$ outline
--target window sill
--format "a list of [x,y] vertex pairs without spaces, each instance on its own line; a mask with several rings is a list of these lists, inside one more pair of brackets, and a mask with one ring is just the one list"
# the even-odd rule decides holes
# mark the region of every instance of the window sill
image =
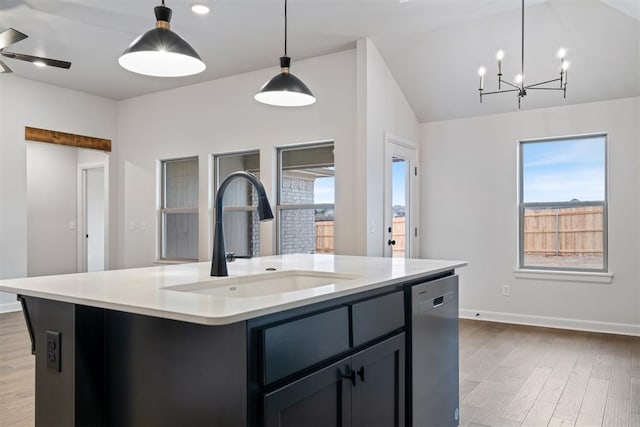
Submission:
[[546,270],[518,269],[514,271],[514,277],[518,279],[526,279],[545,280],[578,282],[599,283],[612,284],[613,277],[613,273],[591,272],[559,271]]
[[182,264],[200,262],[197,260],[188,260],[180,259],[182,260],[161,259],[157,259],[153,261],[153,264],[158,265],[165,265]]

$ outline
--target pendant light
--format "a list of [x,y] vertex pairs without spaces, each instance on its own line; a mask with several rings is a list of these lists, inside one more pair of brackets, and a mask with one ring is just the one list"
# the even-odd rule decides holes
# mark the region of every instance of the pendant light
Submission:
[[205,70],[206,66],[194,49],[181,37],[170,29],[170,23],[172,12],[170,8],[166,6],[162,0],[162,4],[154,8],[156,19],[156,27],[146,32],[133,41],[120,57],[118,61],[123,68],[133,72],[145,75],[163,77],[174,77],[187,76],[199,73]]
[[287,56],[287,0],[285,0],[285,7],[284,11],[285,23],[284,52],[284,56],[280,58],[281,72],[264,84],[260,90],[254,97],[259,102],[271,105],[278,106],[293,107],[310,105],[316,102],[316,99],[307,86],[299,79],[289,72],[291,58]]

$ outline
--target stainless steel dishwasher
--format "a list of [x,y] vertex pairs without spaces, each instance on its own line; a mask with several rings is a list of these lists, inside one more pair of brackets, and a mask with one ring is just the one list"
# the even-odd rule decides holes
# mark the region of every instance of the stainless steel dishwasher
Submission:
[[412,359],[408,363],[411,372],[409,376],[411,384],[411,419],[408,424],[417,427],[458,426],[459,417],[459,362],[458,339],[458,275],[452,275],[437,280],[415,285],[410,288],[411,305],[412,309],[410,324],[412,350],[408,352]]

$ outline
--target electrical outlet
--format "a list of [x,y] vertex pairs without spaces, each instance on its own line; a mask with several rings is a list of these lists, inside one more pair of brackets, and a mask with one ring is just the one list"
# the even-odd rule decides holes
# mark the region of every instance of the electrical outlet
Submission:
[[511,295],[510,286],[510,285],[506,284],[508,285],[503,285],[502,292],[503,296],[507,296],[507,297]]
[[59,332],[46,330],[46,349],[47,369],[53,370],[57,372],[61,372],[61,333]]

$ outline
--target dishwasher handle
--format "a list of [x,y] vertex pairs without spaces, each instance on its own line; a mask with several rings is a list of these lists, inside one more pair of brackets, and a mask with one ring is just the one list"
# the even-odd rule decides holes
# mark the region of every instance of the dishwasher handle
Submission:
[[422,301],[418,303],[418,311],[422,313],[437,309],[438,308],[448,304],[451,302],[454,296],[454,292],[448,292],[442,295]]

